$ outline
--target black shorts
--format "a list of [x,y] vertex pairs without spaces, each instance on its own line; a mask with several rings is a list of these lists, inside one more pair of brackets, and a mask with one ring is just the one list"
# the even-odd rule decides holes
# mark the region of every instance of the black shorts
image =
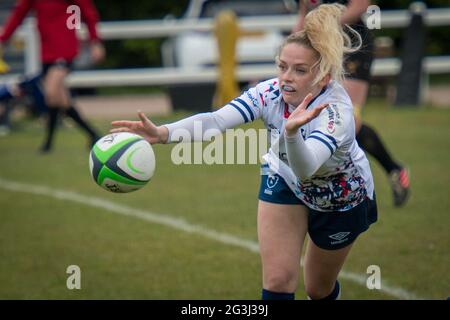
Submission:
[[362,41],[362,47],[356,52],[345,55],[344,60],[344,67],[346,74],[345,73],[346,78],[350,79],[354,79],[366,81],[370,81],[371,68],[373,60],[374,48],[373,39],[372,35],[365,25],[364,26],[362,22],[357,24],[350,26],[355,30],[361,35]]
[[62,67],[68,69],[70,72],[72,68],[72,61],[68,61],[64,59],[60,58],[62,59],[58,59],[53,62],[49,63],[43,63],[42,66],[41,76],[44,78],[48,72],[51,67]]
[[[323,249],[330,250],[336,250],[345,247],[355,241],[359,234],[367,230],[371,224],[377,221],[377,209],[375,193],[373,199],[367,198],[357,206],[347,211],[339,212],[321,212],[308,208],[308,233],[314,244]],[[301,205],[305,205],[292,191],[281,176],[276,175],[262,175],[259,193],[259,199],[267,202],[279,204]]]

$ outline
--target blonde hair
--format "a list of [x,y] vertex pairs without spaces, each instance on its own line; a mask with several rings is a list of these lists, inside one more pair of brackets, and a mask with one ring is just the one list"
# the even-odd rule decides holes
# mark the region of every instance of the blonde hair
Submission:
[[[352,37],[344,31],[340,21],[342,14],[346,7],[340,4],[323,4],[308,13],[305,18],[304,23],[304,29],[287,37],[281,46],[279,52],[288,44],[295,43],[311,49],[317,54],[318,60],[312,67],[312,69],[318,66],[319,70],[314,82],[315,85],[329,73],[332,79],[341,82],[344,77],[343,59],[345,53],[355,52],[360,49],[362,41],[361,37],[357,31],[345,24],[345,26],[353,36]],[[356,38],[358,44],[352,47],[352,40]]]

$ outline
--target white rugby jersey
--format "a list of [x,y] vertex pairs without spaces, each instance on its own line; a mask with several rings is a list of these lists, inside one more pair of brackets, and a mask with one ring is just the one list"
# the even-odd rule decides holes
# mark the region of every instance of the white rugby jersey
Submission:
[[[278,174],[283,177],[295,195],[309,207],[316,210],[327,212],[348,210],[356,206],[367,197],[373,199],[374,186],[369,163],[364,153],[359,147],[355,139],[355,133],[352,103],[348,95],[341,85],[334,81],[330,82],[310,103],[308,108],[313,108],[323,103],[329,103],[328,107],[321,112],[319,116],[301,127],[299,131],[305,141],[311,138],[324,144],[330,152],[330,157],[311,177],[301,180],[296,176],[288,164],[286,150],[283,140],[284,127],[288,117],[295,107],[284,102],[280,91],[278,79],[274,78],[260,83],[215,112],[197,115],[166,126],[169,130],[169,141],[175,141],[171,137],[175,129],[181,128],[192,131],[192,120],[202,121],[204,131],[210,129],[218,129],[223,131],[241,124],[261,118],[269,131],[272,142],[269,151],[264,157],[267,163],[262,166],[261,174]],[[274,142],[276,137],[281,137],[278,144]]]

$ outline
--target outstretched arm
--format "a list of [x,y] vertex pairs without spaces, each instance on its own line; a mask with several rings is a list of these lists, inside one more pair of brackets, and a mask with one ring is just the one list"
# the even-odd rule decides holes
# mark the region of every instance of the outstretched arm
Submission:
[[223,133],[226,129],[230,129],[245,123],[245,121],[241,114],[233,107],[227,104],[226,106],[214,112],[202,113],[181,120],[173,123],[164,125],[168,130],[169,137],[168,142],[180,142],[182,138],[185,141],[210,141],[212,137],[218,134]]
[[117,128],[111,130],[111,132],[130,132],[138,134],[142,136],[151,143],[167,143],[185,141],[211,141],[212,137],[224,132],[227,129],[233,128],[247,122],[255,120],[261,116],[260,107],[254,97],[258,96],[255,88],[252,88],[239,97],[232,100],[228,104],[216,111],[212,112],[202,113],[168,124],[157,127],[141,112],[139,114],[141,121],[115,121],[111,124]]
[[150,121],[142,112],[138,113],[140,121],[128,121],[124,120],[118,121],[113,121],[112,125],[117,128],[112,129],[111,132],[130,132],[141,135],[152,144],[163,143],[180,142],[181,136],[186,141],[210,141],[211,137],[225,131],[226,129],[235,127],[245,122],[240,113],[231,106],[228,105],[214,112],[202,113],[183,119],[173,123],[157,126]]
[[12,35],[18,26],[20,25],[32,6],[32,0],[20,0],[17,4],[4,26],[0,35],[0,43],[3,43],[9,40]]

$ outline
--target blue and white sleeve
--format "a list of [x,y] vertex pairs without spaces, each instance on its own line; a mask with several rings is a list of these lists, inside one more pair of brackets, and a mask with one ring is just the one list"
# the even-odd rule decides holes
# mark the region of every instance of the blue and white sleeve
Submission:
[[168,128],[169,134],[168,143],[184,141],[210,141],[213,136],[223,133],[226,129],[230,129],[245,123],[255,120],[260,117],[260,107],[255,103],[256,99],[252,99],[253,95],[256,95],[256,88],[252,88],[230,102],[218,110],[213,112],[201,113],[181,120],[176,122],[164,125]]

